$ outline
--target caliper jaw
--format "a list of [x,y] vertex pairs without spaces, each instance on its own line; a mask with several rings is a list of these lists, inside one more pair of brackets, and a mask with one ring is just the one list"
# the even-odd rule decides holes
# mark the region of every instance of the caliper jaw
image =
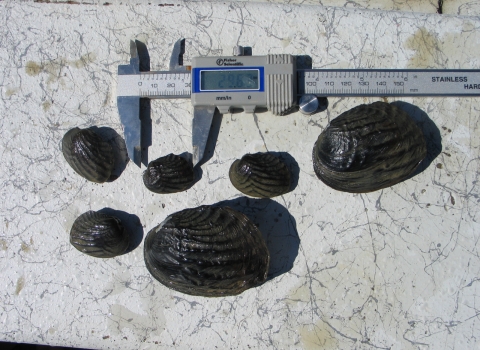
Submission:
[[[129,157],[137,166],[141,167],[141,131],[140,108],[140,97],[134,96],[119,96],[117,99],[117,106],[121,122],[123,126],[127,152]],[[130,52],[131,56],[129,65],[118,65],[118,75],[135,75],[140,73],[140,61],[138,55],[137,46],[135,41],[130,41]]]
[[[194,106],[194,109],[192,125],[192,142],[193,150],[192,159],[194,168],[203,158],[215,110],[215,106]],[[181,72],[186,72],[188,71],[187,67],[183,66],[183,55],[185,52],[185,39],[180,39],[174,44],[169,67],[170,71]]]
[[[192,125],[192,140],[193,152],[192,159],[194,168],[203,158],[215,110],[215,106],[194,106],[194,111]],[[188,71],[187,67],[183,66],[183,55],[185,52],[185,39],[179,39],[174,45],[170,61],[169,70],[176,72],[186,72]]]
[[[124,134],[128,156],[137,166],[141,167],[142,154],[141,149],[141,136],[142,128],[140,116],[140,96],[117,96],[117,106],[121,122],[124,129]],[[118,75],[136,75],[140,74],[140,60],[136,41],[130,41],[130,65],[118,65]],[[187,72],[187,68],[183,66],[183,55],[185,51],[185,39],[180,39],[175,43],[170,60],[170,71],[177,72]],[[128,91],[130,87],[119,84],[117,91]]]
[[192,135],[193,157],[193,166],[195,167],[203,158],[213,118],[215,111],[215,106],[194,106],[194,113],[192,125]]

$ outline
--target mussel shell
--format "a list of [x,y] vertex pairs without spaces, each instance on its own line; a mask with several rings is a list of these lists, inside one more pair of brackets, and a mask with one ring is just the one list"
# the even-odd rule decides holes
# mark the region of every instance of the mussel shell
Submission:
[[180,192],[188,189],[193,185],[195,178],[192,164],[182,157],[170,153],[169,155],[159,158],[149,163],[147,168],[143,175],[143,181],[145,185],[150,191],[163,194]]
[[426,156],[426,144],[422,131],[406,112],[395,106],[384,102],[376,102],[369,105],[361,105],[343,113],[339,117],[335,118],[319,136],[313,148],[313,162],[314,170],[319,179],[329,186],[337,190],[355,193],[362,193],[374,191],[391,186],[408,178]]
[[217,207],[204,205],[196,208],[186,209],[168,216],[163,222],[148,232],[144,245],[144,256],[147,269],[157,280],[169,288],[186,294],[211,297],[234,295],[241,293],[247,289],[263,283],[267,277],[269,262],[269,252],[259,230],[245,215],[227,207]]
[[127,249],[129,245],[129,237],[121,222],[117,217],[93,211],[88,211],[77,218],[72,227],[70,233],[70,243],[78,250],[90,256],[101,258],[110,258],[124,253]]
[[270,153],[263,153],[259,152],[254,154],[246,154],[239,160],[235,160],[231,166],[229,172],[229,178],[234,187],[243,193],[252,197],[263,198],[269,198],[281,195],[286,193],[290,190],[291,178],[290,172],[286,164],[278,157]]
[[102,183],[106,181],[110,178],[114,165],[114,156],[112,146],[108,142],[104,140],[91,128],[86,129],[74,128],[66,133],[62,140],[62,151],[65,159],[70,166],[81,176],[90,181],[98,183]]

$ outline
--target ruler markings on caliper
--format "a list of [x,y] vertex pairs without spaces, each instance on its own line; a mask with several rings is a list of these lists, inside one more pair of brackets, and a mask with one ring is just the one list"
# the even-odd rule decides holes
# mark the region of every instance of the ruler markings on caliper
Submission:
[[432,96],[480,96],[480,70],[455,70],[399,69],[395,70],[387,69],[325,69],[319,70],[313,69],[309,70],[297,71],[298,77],[298,94],[316,94],[326,96]]
[[167,72],[143,73],[138,74],[128,75],[118,75],[118,87],[117,96],[134,96],[154,98],[172,98],[172,96],[178,98],[189,98],[191,94],[191,90],[190,73],[175,73]]
[[[476,70],[368,70],[361,69],[340,70],[297,70],[298,87],[297,95],[312,94],[328,96],[475,96],[480,94],[480,84],[471,82],[480,82],[480,72]],[[174,96],[178,98],[189,98],[191,94],[191,73],[157,72],[159,73],[143,73],[135,75],[118,75],[118,96],[137,96],[155,98],[170,98]],[[450,74],[454,76],[444,76]]]

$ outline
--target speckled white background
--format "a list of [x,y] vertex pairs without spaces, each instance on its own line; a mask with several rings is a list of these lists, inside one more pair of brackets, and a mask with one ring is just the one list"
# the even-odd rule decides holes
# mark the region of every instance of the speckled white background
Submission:
[[[478,347],[479,328],[479,158],[479,98],[403,98],[404,105],[427,130],[431,162],[423,172],[391,188],[367,194],[340,193],[325,186],[314,175],[310,156],[314,141],[332,118],[356,105],[378,99],[330,98],[327,111],[308,117],[298,113],[276,118],[269,113],[225,115],[215,121],[219,131],[214,151],[202,170],[202,179],[186,192],[172,195],[156,195],[145,189],[141,180],[142,171],[130,162],[116,181],[97,185],[80,178],[64,161],[59,147],[63,134],[72,127],[110,127],[122,134],[116,107],[116,66],[129,62],[129,39],[138,39],[148,46],[152,70],[166,69],[172,45],[178,38],[187,38],[185,62],[196,55],[230,55],[234,44],[252,46],[253,54],[282,53],[312,56],[314,68],[480,68],[480,18],[275,4],[171,2],[173,6],[124,5],[98,6],[0,2],[1,167],[0,172],[1,217],[0,266],[3,286],[0,298],[1,340],[109,349],[156,348],[222,348],[467,349]],[[171,213],[189,207],[229,200],[255,218],[273,251],[274,279],[236,297],[210,299],[190,296],[168,290],[149,275],[143,263],[143,242],[132,253],[102,261],[81,254],[68,243],[68,233],[75,218],[85,211],[109,207],[138,216],[145,234]],[[245,153],[265,150],[290,153],[298,165],[299,179],[294,191],[270,201],[242,201],[227,177],[230,164]],[[152,137],[149,160],[168,153],[190,152],[192,107],[188,101],[151,101]]]

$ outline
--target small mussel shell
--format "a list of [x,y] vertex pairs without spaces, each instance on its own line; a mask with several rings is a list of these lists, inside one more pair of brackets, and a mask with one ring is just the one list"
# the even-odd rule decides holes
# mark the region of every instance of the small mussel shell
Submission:
[[236,295],[252,287],[259,285],[266,280],[269,264],[269,252],[259,230],[245,215],[227,207],[217,207],[204,205],[196,208],[186,209],[168,216],[163,222],[148,232],[144,245],[144,256],[147,269],[157,280],[169,288],[186,294],[210,297]]
[[236,189],[243,193],[252,197],[263,198],[269,198],[281,195],[287,193],[290,189],[291,175],[289,170],[285,163],[279,158],[271,153],[246,154],[240,160],[236,159],[231,166],[229,172],[230,181]]
[[90,256],[101,258],[110,258],[124,253],[129,245],[129,237],[120,220],[116,217],[93,211],[88,211],[77,218],[72,227],[70,233],[70,243],[78,250]]
[[330,122],[326,129],[320,134],[313,148],[313,162],[314,170],[319,179],[329,186],[337,190],[355,193],[362,193],[374,191],[394,185],[409,177],[426,156],[426,144],[422,131],[415,123],[406,112],[395,106],[384,102],[376,102],[369,105],[361,105],[345,112]]
[[65,159],[70,166],[81,176],[90,181],[98,183],[102,183],[106,181],[110,178],[114,165],[114,156],[112,146],[108,142],[104,140],[92,129],[87,129],[73,128],[66,133],[62,140],[62,151]]
[[182,157],[170,153],[169,155],[159,158],[149,163],[147,168],[143,175],[143,181],[146,187],[152,192],[164,194],[180,192],[186,190],[191,187],[195,180],[193,166],[192,164]]

